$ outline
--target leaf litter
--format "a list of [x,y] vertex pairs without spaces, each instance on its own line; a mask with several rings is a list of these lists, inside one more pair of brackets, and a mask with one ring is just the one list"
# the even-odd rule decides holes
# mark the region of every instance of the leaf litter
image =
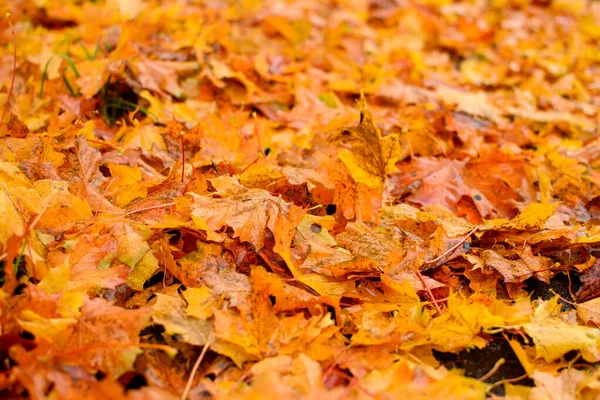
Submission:
[[287,2],[283,1],[199,2],[118,0],[113,1],[45,3],[14,2],[0,5],[0,104],[3,108],[0,129],[0,394],[7,398],[307,398],[430,398],[597,399],[600,352],[599,316],[600,182],[598,143],[600,4],[592,1],[435,1]]

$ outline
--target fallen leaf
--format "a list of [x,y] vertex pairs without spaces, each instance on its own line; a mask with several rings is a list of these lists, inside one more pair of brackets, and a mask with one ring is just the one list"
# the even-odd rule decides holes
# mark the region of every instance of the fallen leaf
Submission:
[[381,132],[374,123],[373,116],[368,108],[364,94],[361,94],[360,104],[360,120],[358,126],[341,128],[329,135],[328,142],[346,147],[338,156],[349,170],[352,177],[356,182],[361,183],[373,188],[380,187],[388,174],[395,171],[395,162],[400,155],[399,143],[396,135],[390,135],[382,137]]

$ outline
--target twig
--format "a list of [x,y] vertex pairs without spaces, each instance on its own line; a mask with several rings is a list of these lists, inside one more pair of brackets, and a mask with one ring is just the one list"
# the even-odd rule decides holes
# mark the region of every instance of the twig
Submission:
[[[562,297],[562,296],[552,289],[549,289],[550,292],[557,296],[560,300],[577,308],[583,309],[590,312],[594,314],[598,314],[598,311],[594,310],[583,305],[578,303],[572,302]],[[593,324],[597,326],[595,327],[599,327],[599,325],[597,322],[590,319],[590,322],[595,323]]]
[[572,283],[570,275],[570,271],[567,271],[566,273],[568,280],[569,285],[568,286],[568,290],[570,295],[572,299],[576,299],[576,297],[572,291]]
[[423,276],[420,271],[417,270],[417,275],[421,281],[431,301],[434,305],[437,311],[441,316],[442,312],[442,311],[436,299],[431,290],[427,284]]
[[182,169],[181,180],[182,184],[184,182],[185,172],[185,145],[184,138],[185,132],[181,131],[180,133],[181,139],[181,143],[182,163]]
[[445,257],[451,254],[459,247],[474,233],[478,230],[478,227],[473,228],[468,234],[455,245],[453,247],[446,251],[442,254],[434,259],[426,261],[424,261],[423,265],[431,265],[435,264],[441,260]]
[[203,348],[201,353],[195,363],[193,367],[189,377],[185,388],[181,397],[181,400],[185,400],[187,397],[192,385],[194,377],[210,345],[213,341],[213,332],[211,331],[210,335]]

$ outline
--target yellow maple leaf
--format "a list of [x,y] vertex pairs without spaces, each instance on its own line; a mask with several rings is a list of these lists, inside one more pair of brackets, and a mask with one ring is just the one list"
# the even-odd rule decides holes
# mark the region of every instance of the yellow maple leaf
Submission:
[[504,325],[504,320],[501,316],[495,315],[483,303],[453,295],[448,299],[448,309],[439,317],[433,320],[428,335],[431,342],[437,348],[442,351],[456,351],[468,347],[473,347],[482,348],[486,346],[486,341],[479,335],[483,330]]
[[140,169],[137,167],[132,167],[125,165],[109,164],[109,168],[112,176],[114,178],[113,182],[109,188],[105,193],[105,196],[114,197],[117,205],[121,207],[126,205],[136,198],[144,198],[147,194],[147,189],[142,183],[142,177]]
[[250,166],[239,175],[239,180],[242,185],[249,188],[267,188],[274,183],[283,178],[283,174],[280,172],[280,168],[274,166],[265,159],[261,159]]
[[185,301],[181,298],[163,294],[157,294],[156,302],[152,307],[152,321],[163,326],[167,335],[178,335],[184,342],[195,345],[204,345],[211,340],[212,323],[203,320],[188,316],[184,313],[185,305]]
[[215,295],[208,286],[203,286],[199,288],[188,288],[183,294],[187,304],[185,311],[186,315],[201,319],[206,320],[213,315],[213,311],[211,307],[216,303]]
[[549,218],[553,215],[558,204],[551,204],[531,203],[506,225],[508,227],[525,230],[530,229],[541,229]]
[[129,274],[126,281],[128,286],[135,290],[143,290],[144,284],[154,273],[159,268],[158,261],[151,250],[148,250],[140,260],[136,264],[133,269]]
[[141,235],[128,224],[120,222],[118,222],[111,227],[111,232],[117,239],[118,250],[116,255],[118,259],[127,265],[132,268],[140,261],[149,250],[149,246]]
[[163,130],[159,127],[154,125],[143,125],[141,126],[137,126],[132,129],[122,129],[124,135],[120,136],[121,140],[121,144],[124,149],[131,148],[141,148],[150,152],[154,145],[165,151],[167,147],[161,134]]
[[273,248],[285,261],[289,268],[293,270],[293,265],[290,252],[290,245],[294,235],[296,226],[307,212],[298,206],[271,195],[268,191],[261,189],[249,189],[240,185],[236,180],[228,177],[219,177],[210,181],[222,198],[217,198],[205,196],[199,196],[194,193],[190,193],[193,199],[191,206],[191,215],[197,218],[196,223],[200,226],[206,226],[209,230],[216,231],[225,226],[231,227],[238,238],[242,241],[252,243],[256,249],[262,249],[265,244],[267,227],[273,234],[274,242]]
[[360,120],[358,125],[353,127],[344,127],[333,132],[328,139],[329,143],[341,145],[346,148],[339,153],[338,157],[348,168],[352,177],[356,182],[363,183],[372,188],[380,187],[388,174],[396,170],[395,163],[400,155],[400,147],[397,135],[395,134],[382,137],[381,132],[374,123],[372,114],[368,108],[364,95],[361,91],[361,97],[359,101],[360,108]]
[[[523,325],[523,329],[533,339],[536,350],[536,356],[550,362],[555,360],[561,357],[568,352],[574,350],[581,350],[585,359],[589,356],[595,357],[590,352],[585,350],[596,348],[600,345],[600,332],[598,329],[584,326],[570,324],[560,319],[560,307],[558,296],[541,303],[535,310],[531,323]],[[597,360],[593,359],[588,361],[596,362]]]
[[38,286],[48,294],[59,293],[65,288],[69,281],[71,274],[71,269],[67,259],[62,265],[52,268],[40,282]]
[[24,234],[25,230],[25,225],[22,218],[19,213],[19,211],[16,207],[13,199],[6,190],[0,190],[0,244],[5,245],[8,241],[9,238],[15,235],[20,236]]

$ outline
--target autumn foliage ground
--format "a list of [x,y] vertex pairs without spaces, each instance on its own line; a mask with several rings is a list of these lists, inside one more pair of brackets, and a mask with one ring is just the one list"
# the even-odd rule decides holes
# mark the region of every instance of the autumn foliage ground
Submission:
[[600,133],[600,3],[589,0],[387,0],[223,1],[146,0],[48,1],[12,0],[0,4],[0,266],[0,398],[65,399],[266,399],[481,399],[491,395],[517,399],[600,399]]

